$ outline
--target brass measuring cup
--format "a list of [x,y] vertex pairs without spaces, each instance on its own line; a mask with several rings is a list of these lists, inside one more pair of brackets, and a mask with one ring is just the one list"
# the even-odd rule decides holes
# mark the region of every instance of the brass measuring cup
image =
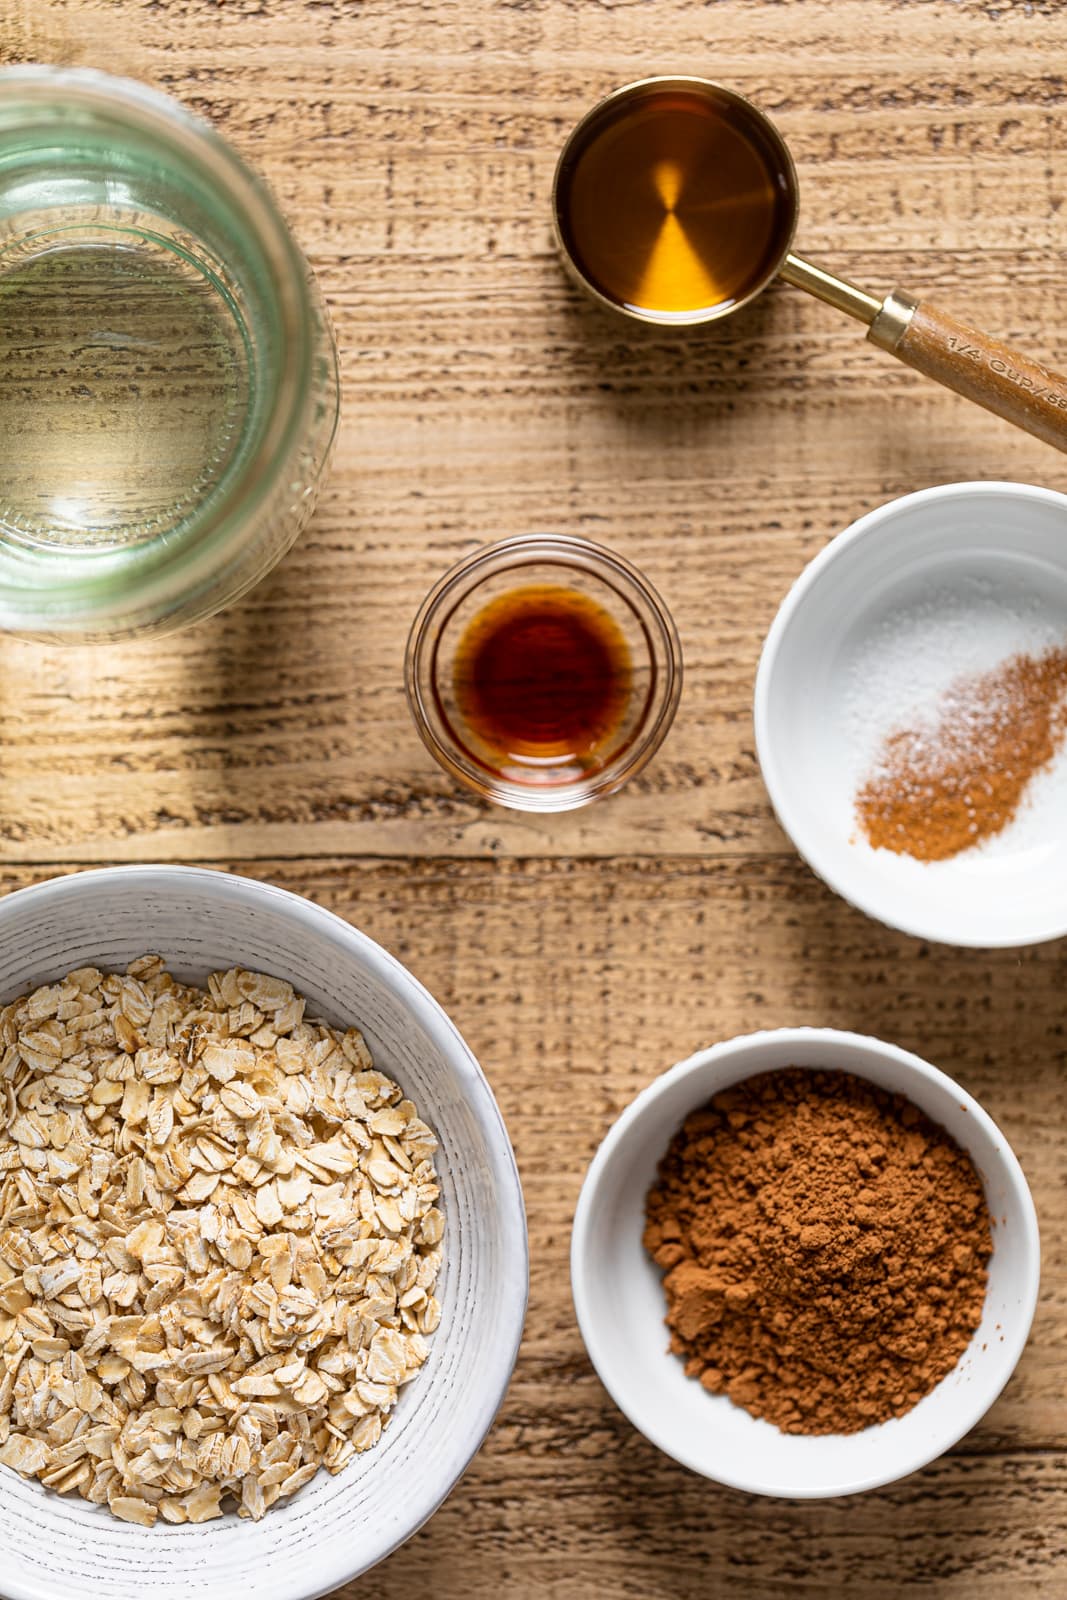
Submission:
[[[791,248],[799,207],[797,173],[787,146],[769,118],[741,95],[708,79],[684,77],[649,77],[620,87],[594,106],[569,134],[556,167],[552,197],[554,234],[565,265],[573,279],[597,301],[629,319],[672,326],[702,324],[720,319],[750,302],[778,276],[866,325],[868,339],[912,368],[1059,449],[1067,452],[1067,379],[932,305],[896,289],[881,299],[801,258]],[[568,203],[569,188],[579,161],[601,129],[622,124],[626,111],[672,91],[704,99],[765,170],[774,211],[773,243],[753,266],[743,291],[690,311],[622,303],[603,291],[583,265],[573,239]]]

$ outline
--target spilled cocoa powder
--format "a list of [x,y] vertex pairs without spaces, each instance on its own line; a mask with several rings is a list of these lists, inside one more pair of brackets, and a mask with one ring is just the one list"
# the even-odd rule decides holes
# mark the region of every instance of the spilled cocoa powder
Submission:
[[671,1143],[647,1198],[646,1249],[664,1271],[671,1350],[684,1359],[687,1374],[788,1434],[850,1433],[908,1411],[956,1366],[981,1318],[993,1238],[984,1190],[969,1155],[912,1103],[849,1074],[799,1067],[758,1075],[717,1095],[707,1107],[690,1115]]

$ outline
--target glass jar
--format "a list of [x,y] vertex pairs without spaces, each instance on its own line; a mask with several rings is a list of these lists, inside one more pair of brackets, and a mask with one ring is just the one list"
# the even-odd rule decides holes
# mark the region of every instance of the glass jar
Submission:
[[333,442],[339,409],[336,349],[316,283],[265,186],[207,124],[158,91],[92,70],[19,67],[0,71],[0,547],[0,627],[50,639],[108,639],[173,630],[216,612],[249,590],[289,549],[309,517]]

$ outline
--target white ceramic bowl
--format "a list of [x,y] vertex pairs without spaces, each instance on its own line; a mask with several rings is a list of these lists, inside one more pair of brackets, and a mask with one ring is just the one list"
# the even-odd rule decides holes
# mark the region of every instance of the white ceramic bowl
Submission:
[[[748,1492],[799,1499],[829,1497],[877,1487],[905,1476],[940,1455],[979,1421],[1010,1377],[1028,1336],[1039,1284],[1039,1242],[1036,1215],[1025,1177],[1001,1133],[977,1103],[947,1076],[903,1049],[849,1032],[800,1028],[758,1033],[716,1045],[671,1068],[635,1099],[611,1128],[592,1163],[580,1196],[572,1236],[572,1285],[578,1320],[590,1357],[610,1395],[636,1428],[667,1454],[699,1474]],[[671,1139],[687,1115],[721,1090],[752,1075],[792,1065],[846,1070],[910,1099],[969,1151],[982,1179],[996,1226],[982,1323],[956,1368],[908,1414],[851,1435],[788,1436],[685,1376],[681,1361],[669,1351],[662,1274],[645,1253],[642,1242],[645,1197]]]
[[804,859],[832,889],[870,915],[913,935],[956,945],[1017,946],[1067,934],[1067,754],[1036,779],[1015,821],[997,838],[947,861],[929,863],[868,846],[857,825],[853,798],[883,737],[932,702],[957,677],[988,669],[1016,652],[1067,644],[1067,495],[1012,483],[987,482],[936,487],[895,500],[859,519],[812,560],[785,600],[767,636],[755,685],[755,735],[763,776],[779,821]]
[[87,963],[116,970],[144,952],[159,952],[182,980],[203,981],[210,971],[238,964],[288,979],[323,1019],[362,1028],[378,1065],[409,1093],[439,1135],[438,1167],[446,1225],[441,1321],[426,1366],[401,1399],[380,1444],[335,1477],[323,1475],[256,1525],[233,1515],[195,1526],[142,1529],[73,1497],[63,1498],[0,1468],[0,1592],[9,1600],[244,1600],[301,1600],[326,1593],[370,1568],[413,1533],[451,1490],[480,1444],[505,1393],[517,1352],[527,1291],[527,1241],[522,1196],[509,1140],[490,1089],[474,1058],[448,1017],[399,962],[340,918],[294,894],[244,879],[191,868],[152,866],[89,872],[51,881],[0,900],[0,1002]]

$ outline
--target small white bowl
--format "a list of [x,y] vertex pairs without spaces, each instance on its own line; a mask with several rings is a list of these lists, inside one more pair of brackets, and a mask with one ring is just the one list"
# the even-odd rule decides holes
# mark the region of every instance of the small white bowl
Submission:
[[1067,934],[1067,754],[1034,780],[1015,820],[999,836],[948,861],[924,862],[867,844],[854,813],[855,795],[884,736],[925,709],[959,676],[987,670],[1017,652],[1067,645],[1067,495],[1013,483],[981,482],[934,487],[891,502],[861,518],[831,542],[807,567],[783,603],[764,644],[755,687],[755,736],[763,777],[780,823],[809,865],[834,890],[865,913],[917,937],[972,947],[1019,946]]
[[[576,1207],[571,1254],[572,1287],[579,1325],[593,1364],[615,1403],[651,1442],[686,1468],[746,1492],[798,1499],[829,1497],[875,1488],[905,1476],[939,1456],[979,1421],[1011,1376],[1028,1336],[1038,1292],[1040,1252],[1036,1214],[1024,1175],[1002,1135],[976,1101],[944,1074],[901,1048],[847,1031],[800,1028],[757,1033],[716,1045],[671,1068],[638,1096],[611,1128],[592,1163]],[[791,1066],[848,1071],[909,1099],[968,1150],[982,1179],[995,1227],[983,1320],[956,1368],[907,1414],[851,1435],[788,1436],[685,1376],[681,1360],[669,1351],[662,1275],[642,1247],[645,1199],[661,1158],[686,1116],[723,1089],[753,1075]]]
[[0,1467],[0,1589],[7,1600],[140,1600],[151,1594],[174,1600],[311,1600],[361,1575],[410,1536],[448,1495],[479,1446],[507,1389],[521,1334],[527,1290],[527,1242],[523,1203],[510,1143],[488,1084],[455,1026],[411,974],[373,941],[330,912],[281,889],[224,874],[174,866],[136,866],[72,875],[0,899],[0,1003],[88,963],[115,970],[148,951],[162,954],[175,976],[194,983],[235,964],[288,979],[308,1001],[311,1014],[363,1029],[377,1064],[409,1093],[440,1138],[436,1160],[446,1221],[441,1321],[424,1368],[403,1395],[380,1443],[334,1478],[324,1474],[257,1524],[230,1515],[201,1525],[140,1528],[72,1496],[63,1498]]

